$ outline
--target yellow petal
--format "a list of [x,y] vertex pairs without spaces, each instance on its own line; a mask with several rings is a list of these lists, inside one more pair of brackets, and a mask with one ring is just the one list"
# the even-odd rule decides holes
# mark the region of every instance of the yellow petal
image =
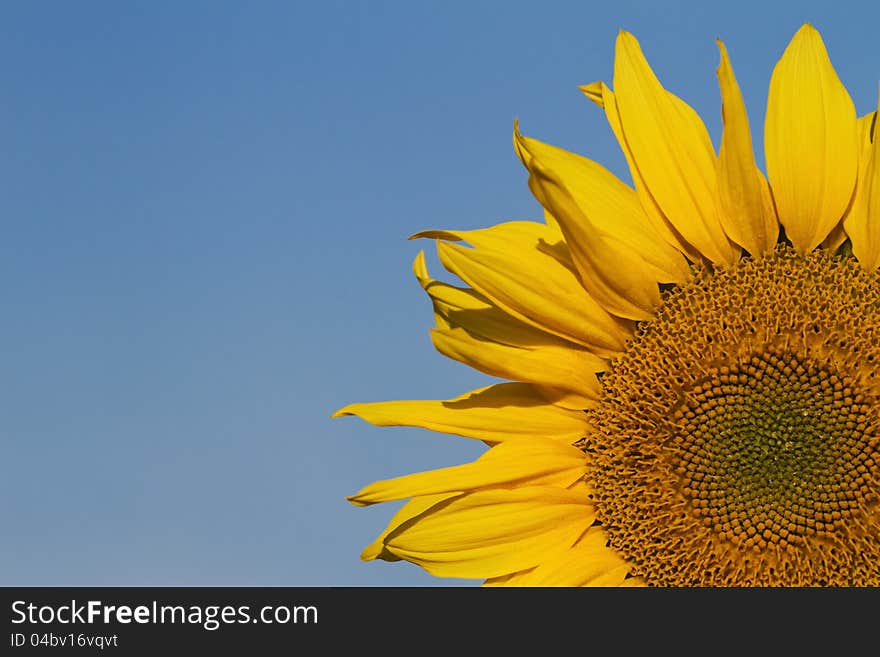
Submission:
[[432,329],[431,336],[434,345],[440,353],[492,376],[523,382],[561,388],[597,399],[602,389],[595,374],[608,366],[606,361],[583,349],[551,344],[547,342],[517,342],[518,346],[510,346],[513,342],[507,342],[504,335],[496,334],[492,339],[482,338],[460,328]]
[[545,169],[537,159],[531,159],[529,185],[537,198],[564,226],[577,227],[578,239],[568,242],[584,288],[608,311],[621,317],[636,320],[652,320],[654,310],[659,306],[660,296],[656,278],[633,249],[610,234],[600,231],[582,211],[569,192],[565,185],[552,170]]
[[432,300],[434,308],[437,327],[441,329],[464,328],[475,336],[509,345],[537,345],[546,344],[563,348],[567,347],[578,348],[573,343],[526,324],[495,306],[485,297],[474,290],[453,286],[431,278],[426,267],[423,252],[420,252],[414,262],[413,269],[420,283]]
[[[356,416],[376,426],[409,426],[474,438],[492,443],[499,443],[509,439],[543,437],[572,443],[584,435],[586,426],[583,411],[555,404],[547,398],[547,391],[525,383],[503,383],[486,387],[447,401],[433,400],[414,400],[351,404],[337,411],[332,417]],[[563,398],[562,393],[557,393],[557,399]]]
[[556,231],[561,237],[561,228],[557,220],[545,209],[544,212],[544,217],[545,223],[550,229]]
[[419,565],[434,575],[446,577],[491,578],[518,571],[537,565],[555,552],[567,549],[593,522],[595,514],[583,493],[549,487],[524,487],[509,490],[499,489],[465,494],[437,505],[400,526],[385,538],[385,547],[395,555]]
[[535,392],[552,404],[566,409],[580,411],[595,407],[596,403],[596,398],[583,396],[563,389],[537,385],[533,387]]
[[730,238],[754,255],[765,253],[774,249],[777,242],[779,227],[768,185],[755,163],[748,118],[743,100],[723,43],[718,39],[721,61],[717,71],[722,97],[722,110],[724,126],[722,142],[717,162],[718,195],[720,208],[719,216],[725,231]]
[[428,274],[423,254],[419,254],[414,265],[414,270],[421,283],[433,301],[438,328],[432,331],[432,340],[436,348],[445,355],[493,376],[562,389],[596,399],[601,388],[594,373],[604,370],[607,364],[604,359],[573,343],[523,323],[492,305],[478,293],[432,280]]
[[605,108],[606,103],[605,99],[606,89],[606,85],[602,81],[597,81],[589,84],[580,86],[579,88],[585,96],[601,108]]
[[498,321],[505,324],[511,322],[511,318],[492,306],[488,299],[471,289],[461,288],[433,279],[427,269],[424,252],[420,250],[415,259],[413,265],[413,271],[423,289],[430,295],[435,313],[435,323],[438,328],[447,329],[452,326],[446,317],[452,312],[467,311],[491,311],[500,315]]
[[636,39],[626,32],[621,32],[617,41],[614,70],[615,94],[623,135],[647,187],[664,214],[687,241],[712,262],[718,264],[734,264],[739,256],[739,250],[727,237],[719,220],[716,202],[717,189],[715,153],[704,125],[695,111],[680,99],[664,89],[649,66]]
[[459,494],[439,494],[414,498],[405,504],[397,511],[389,522],[386,528],[371,544],[364,548],[360,556],[363,561],[369,561],[377,559],[388,561],[400,561],[402,558],[390,552],[385,548],[384,541],[389,533],[404,523],[421,514],[440,502],[457,496]]
[[510,441],[491,448],[476,461],[462,465],[422,472],[392,479],[374,482],[347,499],[354,504],[361,506],[418,496],[520,486],[551,486],[566,488],[583,477],[585,470],[585,460],[583,452],[573,446],[544,439],[535,438],[531,440]]
[[765,125],[765,146],[768,175],[780,221],[793,245],[801,253],[810,252],[825,239],[843,216],[852,198],[856,183],[858,158],[856,116],[853,103],[831,64],[819,33],[811,25],[804,25],[795,35],[774,69],[770,84]]
[[825,239],[820,243],[820,247],[830,252],[835,252],[846,240],[848,236],[845,230],[843,220],[836,225]]
[[857,120],[857,126],[859,150],[861,152],[864,146],[871,143],[876,129],[876,122],[877,112],[875,111],[861,117]]
[[501,578],[487,580],[486,586],[542,586],[549,587],[622,586],[630,569],[630,565],[611,548],[605,546],[607,537],[600,527],[591,527],[570,549],[553,554],[534,568]]
[[672,225],[648,190],[622,132],[616,99],[610,88],[601,81],[597,81],[579,88],[591,100],[604,109],[607,119],[627,161],[638,197],[645,213],[655,230],[663,239],[667,243],[686,255],[692,262],[698,262],[702,260],[702,256],[693,246],[689,244],[677,229]]
[[604,356],[613,356],[623,350],[633,328],[630,324],[612,316],[587,294],[574,273],[555,257],[552,251],[561,238],[552,228],[533,222],[508,222],[484,230],[462,231],[425,231],[417,236],[447,238],[451,236],[468,242],[476,248],[470,249],[444,243],[438,243],[438,252],[442,264],[501,309],[525,323],[587,347]]
[[[514,141],[518,155],[529,172],[533,162],[538,162],[543,169],[552,172],[569,193],[584,215],[588,217],[597,230],[607,233],[627,245],[642,258],[645,267],[652,272],[656,281],[666,283],[683,283],[690,279],[690,272],[684,259],[676,249],[662,240],[645,214],[635,192],[602,166],[584,157],[524,136],[515,128]],[[568,217],[557,217],[561,230],[575,257],[583,250],[580,246],[585,240],[584,229],[579,223],[570,221]]]
[[860,121],[861,134],[858,183],[856,194],[851,208],[844,222],[844,226],[851,239],[853,252],[863,268],[869,271],[877,269],[880,264],[880,140],[874,134],[871,142],[871,119]]

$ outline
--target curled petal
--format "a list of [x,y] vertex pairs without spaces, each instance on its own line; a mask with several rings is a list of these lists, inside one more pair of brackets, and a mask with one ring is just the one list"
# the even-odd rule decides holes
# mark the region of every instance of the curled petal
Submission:
[[441,502],[390,532],[384,540],[385,548],[399,557],[420,565],[433,575],[442,576],[486,579],[534,567],[556,552],[566,550],[594,520],[595,512],[582,492],[551,487],[530,486],[514,489],[498,489],[469,493]]
[[844,227],[852,242],[853,253],[866,270],[876,270],[880,264],[880,140],[872,131],[873,117],[871,115],[860,120],[862,131],[860,144],[859,173],[856,195],[851,208],[844,222]]
[[532,222],[509,222],[486,229],[467,231],[425,231],[416,236],[449,240],[467,240],[474,249],[440,241],[438,248],[441,264],[497,306],[520,321],[576,343],[605,356],[615,355],[621,351],[632,332],[632,325],[612,316],[583,289],[576,274],[566,263],[570,258],[558,232],[549,226]]
[[680,99],[664,89],[649,66],[635,37],[622,31],[618,37],[614,70],[615,93],[622,131],[635,163],[648,189],[665,215],[686,240],[714,264],[731,265],[739,259],[739,249],[728,239],[718,216],[715,153],[704,124],[694,110]]
[[722,142],[717,162],[719,213],[724,229],[731,239],[742,246],[750,253],[756,255],[770,252],[777,243],[779,227],[768,184],[755,163],[748,119],[745,106],[724,45],[719,39],[721,61],[717,73],[721,89],[724,127]]

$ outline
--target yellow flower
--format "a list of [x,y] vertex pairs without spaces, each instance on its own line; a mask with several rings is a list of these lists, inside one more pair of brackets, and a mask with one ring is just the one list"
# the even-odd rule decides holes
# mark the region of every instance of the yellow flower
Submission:
[[372,483],[348,499],[357,506],[410,498],[361,558],[410,561],[438,576],[477,578],[496,585],[615,586],[880,585],[880,281],[880,139],[875,139],[875,112],[858,119],[851,99],[834,71],[818,31],[806,24],[793,37],[771,76],[765,127],[766,178],[756,166],[746,110],[724,46],[719,41],[723,134],[718,154],[695,110],[660,85],[632,34],[621,33],[617,40],[612,89],[599,81],[581,90],[604,111],[629,163],[634,189],[591,160],[514,132],[515,150],[529,173],[529,187],[545,210],[544,222],[511,222],[480,230],[423,232],[415,236],[436,239],[441,264],[469,286],[460,288],[431,278],[420,252],[413,270],[433,303],[436,325],[431,338],[439,352],[490,375],[510,380],[446,401],[401,401],[349,405],[334,415],[356,415],[373,424],[414,426],[483,440],[489,447],[476,462]]

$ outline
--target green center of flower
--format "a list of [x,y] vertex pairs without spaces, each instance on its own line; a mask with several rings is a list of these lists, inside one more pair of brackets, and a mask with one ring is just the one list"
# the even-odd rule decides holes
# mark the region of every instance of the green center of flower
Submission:
[[757,260],[747,259],[729,270],[699,273],[691,283],[669,291],[655,319],[642,324],[627,349],[602,376],[603,400],[587,414],[592,431],[586,440],[587,478],[599,518],[609,537],[609,543],[633,563],[633,573],[656,585],[880,585],[880,389],[875,366],[880,362],[880,284],[850,257],[838,258],[821,251],[803,257],[782,246],[777,252]]
[[823,363],[803,359],[789,352],[771,350],[718,369],[707,381],[688,390],[674,417],[681,430],[674,438],[670,461],[681,478],[682,495],[690,501],[692,511],[720,536],[745,547],[797,544],[812,536],[828,536],[839,530],[872,493],[865,476],[871,464],[872,447],[865,434],[871,409],[849,383]]

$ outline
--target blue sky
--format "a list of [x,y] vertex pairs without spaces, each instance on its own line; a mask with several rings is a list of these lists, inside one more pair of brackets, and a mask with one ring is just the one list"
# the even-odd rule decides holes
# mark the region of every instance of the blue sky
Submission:
[[664,2],[351,2],[77,2],[4,3],[0,8],[0,301],[2,305],[0,368],[0,585],[445,585],[465,582],[432,579],[410,564],[360,563],[358,553],[384,526],[396,505],[356,509],[343,499],[369,481],[470,460],[481,452],[480,442],[417,430],[374,428],[354,418],[328,419],[344,403],[401,398],[448,398],[491,381],[435,353],[429,341],[430,307],[410,273],[412,258],[432,244],[406,241],[407,235],[428,228],[476,228],[503,221],[541,217],[510,143],[516,116],[524,133],[587,155],[626,178],[625,164],[601,113],[578,92],[577,85],[611,77],[614,40],[619,28],[635,33],[660,79],[702,114],[717,145],[720,134],[716,36],[725,40],[751,116],[759,162],[766,90],[772,67],[800,23],[810,20],[821,32],[860,115],[876,107],[880,58],[876,37],[880,9],[861,2]]

